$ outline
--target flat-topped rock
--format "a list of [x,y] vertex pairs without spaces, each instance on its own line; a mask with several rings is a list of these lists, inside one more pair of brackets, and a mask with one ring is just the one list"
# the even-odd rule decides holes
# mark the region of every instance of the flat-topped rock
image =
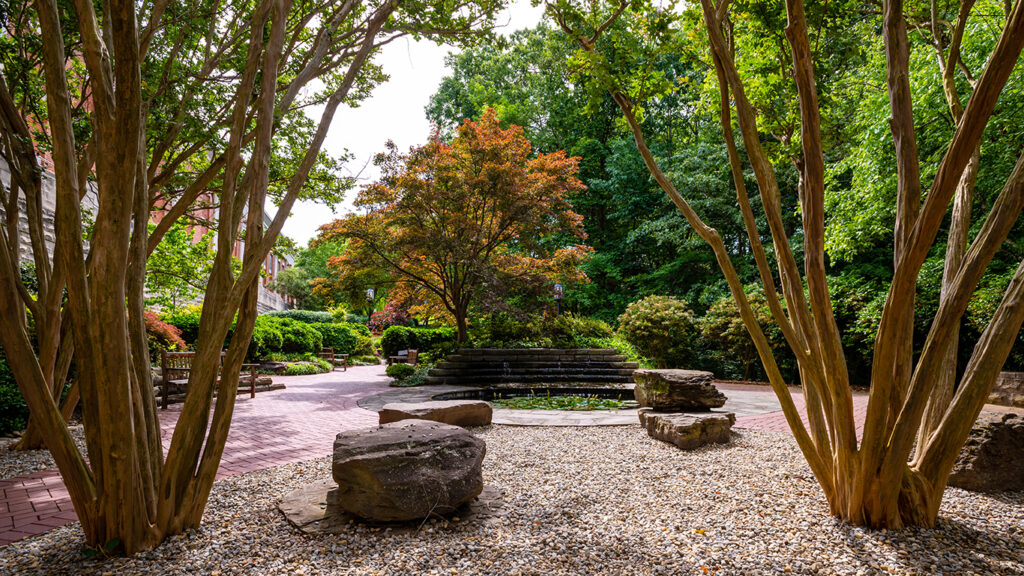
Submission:
[[406,521],[453,513],[459,506],[479,495],[482,489],[482,463],[486,450],[485,443],[461,427],[421,420],[404,420],[375,427],[339,433],[334,443],[332,475],[338,486],[338,505],[347,512],[368,520],[382,522]]
[[697,414],[671,413],[660,413],[644,407],[638,414],[640,422],[652,438],[673,444],[684,450],[691,450],[710,443],[729,443],[731,435],[731,428],[735,421],[735,415],[731,413]]
[[457,426],[481,426],[490,425],[492,420],[492,408],[489,403],[479,400],[447,400],[415,403],[391,403],[384,405],[379,415],[379,423],[384,424],[412,419],[427,420]]
[[1011,413],[982,412],[975,424],[948,480],[948,485],[979,492],[1024,491],[1024,418],[1017,414]]
[[636,400],[644,407],[648,407],[660,411],[674,412],[685,411],[706,411],[723,406],[728,398],[711,384],[714,376],[711,372],[686,370],[654,370],[642,369],[634,372],[633,377],[636,383],[634,392]]

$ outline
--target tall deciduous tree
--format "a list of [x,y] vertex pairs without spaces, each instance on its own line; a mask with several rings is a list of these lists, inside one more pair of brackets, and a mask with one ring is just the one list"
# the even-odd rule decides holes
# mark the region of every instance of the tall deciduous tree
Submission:
[[420,286],[439,301],[456,321],[459,342],[466,342],[467,314],[475,297],[500,274],[521,278],[538,274],[551,279],[577,275],[576,265],[591,249],[583,245],[564,246],[551,237],[557,234],[583,239],[582,218],[570,210],[568,196],[583,187],[576,175],[578,162],[561,151],[532,157],[530,143],[519,126],[502,129],[492,108],[478,122],[466,121],[449,145],[436,139],[404,156],[394,148],[377,159],[383,173],[382,180],[363,189],[355,205],[369,209],[366,214],[351,214],[324,227],[320,239],[349,238],[348,249],[333,263],[341,274],[358,274],[368,269],[386,270],[399,281]]
[[[38,33],[46,112],[28,120],[9,110],[9,89],[0,86],[4,117],[0,135],[12,157],[12,189],[2,197],[9,225],[0,234],[0,338],[21,391],[60,470],[89,545],[111,547],[127,553],[154,546],[168,536],[199,525],[224,448],[234,405],[238,373],[252,334],[260,269],[296,199],[307,189],[333,116],[341,104],[364,95],[381,76],[369,60],[379,46],[409,32],[458,37],[490,19],[498,2],[357,2],[342,0],[314,4],[275,0],[228,5],[217,1],[180,5],[161,0],[141,3],[38,0],[26,13],[24,33]],[[206,289],[200,328],[186,398],[165,455],[151,382],[143,304],[146,259],[164,234],[209,189],[214,189],[218,207],[216,254]],[[77,450],[57,404],[54,388],[62,363],[62,341],[73,342],[88,454]],[[55,246],[51,257],[46,245],[33,147],[49,151],[56,183]],[[29,242],[39,280],[38,298],[25,290],[18,268],[20,204],[15,189],[26,195]],[[273,145],[275,134],[291,118],[305,127],[284,157]],[[98,201],[87,245],[83,240],[83,198],[93,191]],[[244,228],[244,257],[239,272],[232,270],[231,256]],[[192,181],[171,197],[161,198],[162,185],[180,178]],[[29,124],[45,124],[46,143],[24,138]],[[317,122],[290,115],[316,103],[323,110]],[[274,193],[281,204],[265,230],[264,205]],[[221,345],[237,314],[233,339],[220,368]],[[33,343],[26,328],[26,309],[42,329]],[[155,206],[166,214],[151,234],[147,225]],[[208,89],[223,98],[220,106],[206,107]],[[81,127],[71,120],[86,109],[89,126]],[[190,122],[189,111],[211,112],[203,121]],[[82,66],[68,65],[68,54],[80,54]],[[182,135],[200,129],[210,130],[206,138]],[[319,79],[319,91],[306,90]]]
[[[951,393],[939,383],[958,324],[985,269],[1009,233],[1024,206],[1024,155],[1020,156],[966,252],[950,264],[939,307],[917,359],[912,340],[916,281],[957,189],[963,189],[986,126],[1024,46],[1024,2],[1006,3],[1005,23],[982,72],[970,81],[970,96],[944,153],[925,192],[911,97],[907,24],[902,0],[884,0],[881,28],[885,43],[891,131],[896,153],[897,183],[893,278],[875,341],[870,395],[862,442],[858,442],[846,363],[825,276],[824,152],[814,54],[803,1],[785,1],[786,33],[790,61],[784,62],[799,101],[799,195],[803,225],[803,264],[801,268],[783,221],[775,169],[762,141],[758,115],[745,92],[749,81],[738,69],[730,39],[729,0],[701,0],[700,6],[720,94],[721,123],[736,186],[737,200],[773,318],[797,358],[807,411],[807,425],[801,419],[719,233],[704,222],[663,171],[646,144],[642,121],[631,95],[636,85],[622,82],[606,54],[618,47],[606,39],[616,25],[643,26],[654,40],[671,25],[672,15],[653,9],[629,11],[631,2],[622,1],[597,11],[566,1],[548,3],[553,14],[618,104],[651,174],[714,252],[798,444],[829,501],[832,513],[852,523],[885,528],[934,524],[949,473],[1024,320],[1024,262],[1018,268]],[[762,243],[742,175],[744,163],[734,139],[733,110],[747,159],[755,174],[778,266],[771,266]],[[973,2],[964,2],[959,13],[969,19]],[[940,57],[962,70],[940,44]]]

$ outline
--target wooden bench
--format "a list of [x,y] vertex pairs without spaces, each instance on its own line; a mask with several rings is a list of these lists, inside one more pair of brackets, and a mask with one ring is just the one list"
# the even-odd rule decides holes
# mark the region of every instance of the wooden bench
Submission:
[[[167,409],[171,386],[181,390],[187,385],[192,363],[196,353],[191,351],[181,352],[171,352],[164,350],[161,354],[161,409]],[[239,373],[239,386],[245,381],[249,381],[250,397],[254,399],[258,364],[243,364],[241,368],[249,370]],[[222,352],[220,356],[220,363],[223,364],[226,352]],[[221,377],[218,373],[218,382]]]
[[405,363],[415,366],[417,364],[418,350],[411,349],[409,350],[399,350],[397,355],[388,357],[388,364]]
[[348,354],[335,354],[334,349],[332,348],[323,348],[318,354],[318,358],[327,362],[332,366],[332,370],[340,365],[343,367],[343,371],[347,371],[347,366]]

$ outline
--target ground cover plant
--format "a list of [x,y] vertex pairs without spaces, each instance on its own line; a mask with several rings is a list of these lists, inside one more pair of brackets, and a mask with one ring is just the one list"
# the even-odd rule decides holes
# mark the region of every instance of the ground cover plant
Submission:
[[497,408],[520,410],[538,409],[543,410],[578,410],[582,411],[603,410],[613,410],[620,409],[626,406],[623,400],[583,395],[536,395],[532,394],[528,396],[516,396],[503,398],[497,395],[490,403]]

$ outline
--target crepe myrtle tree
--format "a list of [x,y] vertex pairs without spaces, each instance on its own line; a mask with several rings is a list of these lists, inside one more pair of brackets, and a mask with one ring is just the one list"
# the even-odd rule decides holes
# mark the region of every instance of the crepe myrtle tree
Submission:
[[[7,223],[0,235],[0,338],[15,378],[66,485],[89,546],[128,554],[155,546],[169,536],[199,526],[231,423],[239,369],[253,331],[259,273],[295,200],[313,188],[323,142],[339,105],[364,97],[383,74],[370,60],[380,46],[406,34],[473,42],[488,27],[499,2],[329,1],[315,4],[276,0],[243,3],[103,2],[40,0],[18,6],[20,35],[38,36],[38,87],[44,109],[20,110],[10,96],[11,77],[4,73],[0,142],[13,174],[2,190]],[[215,257],[206,289],[195,355],[182,411],[165,454],[151,381],[143,308],[146,259],[169,227],[195,205],[204,191],[211,192],[217,204]],[[86,440],[85,454],[75,447],[54,392],[72,344]],[[55,243],[52,254],[46,250],[36,150],[48,153],[56,182]],[[19,218],[28,219],[28,244],[39,280],[37,295],[28,292],[19,275]],[[274,146],[276,135],[291,123],[299,125],[287,147]],[[245,242],[241,269],[232,270],[231,255],[237,239]],[[270,195],[280,204],[268,227],[264,228],[264,209]],[[90,192],[99,202],[86,225],[83,199]],[[232,342],[220,368],[222,342],[237,316]],[[155,207],[165,214],[152,233],[147,225]],[[300,115],[314,104],[321,113],[315,121]],[[34,320],[34,337],[28,331],[28,316]]]
[[[938,14],[924,25],[948,28],[935,43],[955,129],[926,189],[916,139],[911,96],[907,10],[902,0],[883,0],[880,30],[883,37],[897,179],[893,277],[876,336],[872,361],[871,389],[862,440],[858,442],[847,367],[826,280],[824,192],[825,168],[816,67],[803,0],[786,0],[784,5],[790,61],[786,65],[797,94],[799,197],[802,220],[803,264],[799,263],[784,224],[776,173],[758,128],[759,117],[744,88],[754,80],[737,68],[729,0],[700,0],[704,47],[717,84],[722,132],[730,160],[738,204],[771,313],[797,360],[808,417],[804,425],[720,234],[704,222],[673,183],[647,145],[642,122],[643,99],[654,97],[662,78],[622,70],[623,53],[672,54],[680,49],[676,15],[639,2],[594,3],[550,0],[547,7],[565,33],[579,46],[578,62],[618,105],[650,172],[696,232],[712,248],[796,440],[836,516],[854,524],[892,529],[908,526],[934,526],[948,476],[1024,321],[1024,262],[1019,266],[960,376],[954,374],[948,357],[957,327],[985,269],[1010,232],[1024,205],[1024,154],[1011,169],[998,196],[973,229],[963,206],[977,169],[972,167],[987,124],[1024,47],[1024,1],[1006,2],[997,40],[976,77],[962,62],[958,47],[975,2],[964,0],[949,20]],[[955,196],[951,245],[961,253],[948,256],[939,306],[922,347],[915,356],[913,337],[916,280]],[[776,265],[768,257],[742,176],[748,167],[755,175]],[[734,138],[734,112],[746,157],[741,156]],[[618,33],[630,27],[646,32],[642,36]],[[836,32],[820,28],[814,39]],[[642,38],[646,45],[628,44],[629,38]],[[969,244],[960,236],[977,229]],[[959,90],[970,90],[964,106]]]

